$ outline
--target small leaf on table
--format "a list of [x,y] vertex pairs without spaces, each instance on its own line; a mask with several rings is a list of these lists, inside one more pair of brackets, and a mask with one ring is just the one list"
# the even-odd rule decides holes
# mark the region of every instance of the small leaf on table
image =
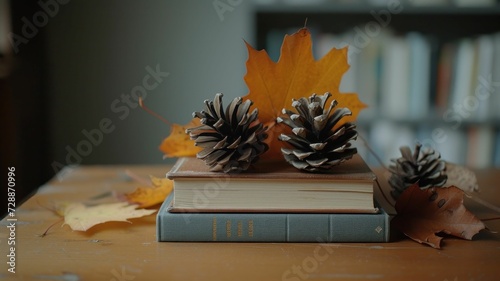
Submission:
[[157,210],[149,210],[141,209],[137,210],[138,205],[132,205],[126,202],[103,204],[89,207],[81,203],[74,203],[66,204],[57,212],[64,216],[64,223],[70,226],[74,231],[85,231],[98,224],[113,221],[124,222],[128,222],[128,219],[137,218],[155,213]]

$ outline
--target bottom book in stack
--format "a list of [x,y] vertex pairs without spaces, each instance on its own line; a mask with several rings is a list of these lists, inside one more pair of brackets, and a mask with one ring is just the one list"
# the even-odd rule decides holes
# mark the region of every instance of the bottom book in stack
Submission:
[[389,242],[389,215],[380,208],[378,213],[359,213],[353,214],[339,213],[335,214],[323,213],[197,213],[190,213],[169,212],[173,195],[171,194],[162,205],[157,216],[157,240],[161,242],[194,242],[198,241],[202,242],[322,242]]

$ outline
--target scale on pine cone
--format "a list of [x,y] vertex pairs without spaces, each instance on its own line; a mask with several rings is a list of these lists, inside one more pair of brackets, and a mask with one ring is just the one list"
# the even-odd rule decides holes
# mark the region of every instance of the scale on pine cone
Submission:
[[314,94],[307,99],[303,97],[298,100],[293,100],[292,105],[298,112],[294,112],[283,108],[283,113],[289,117],[277,118],[278,123],[283,123],[292,129],[292,134],[280,134],[279,140],[287,142],[292,148],[281,148],[285,160],[295,167],[299,169],[311,172],[324,172],[352,157],[357,152],[356,148],[352,147],[350,141],[356,139],[357,135],[355,128],[355,124],[347,122],[336,129],[335,127],[344,116],[350,116],[353,113],[347,108],[336,108],[331,115],[331,111],[339,104],[334,99],[328,108],[324,107],[331,94],[328,92],[321,96]]
[[393,198],[397,199],[407,188],[417,183],[420,189],[426,189],[432,187],[436,187],[443,186],[447,180],[447,176],[445,172],[446,164],[440,157],[439,153],[430,148],[423,149],[421,144],[417,143],[413,155],[409,146],[400,147],[402,157],[391,160],[394,164],[388,167],[391,174],[389,179],[389,183],[392,188],[391,194]]
[[222,100],[223,94],[218,93],[215,97],[214,101],[205,100],[205,110],[193,113],[193,117],[201,119],[201,126],[191,128],[186,130],[191,139],[195,141],[195,145],[205,148],[197,154],[197,158],[203,159],[208,166],[210,166],[210,171],[218,172],[222,171],[226,173],[247,170],[252,164],[258,160],[258,156],[267,150],[268,146],[263,141],[268,137],[262,124],[257,119],[259,110],[255,109],[250,113],[248,111],[253,102],[249,100],[243,101],[241,97],[235,98],[227,107],[224,112]]

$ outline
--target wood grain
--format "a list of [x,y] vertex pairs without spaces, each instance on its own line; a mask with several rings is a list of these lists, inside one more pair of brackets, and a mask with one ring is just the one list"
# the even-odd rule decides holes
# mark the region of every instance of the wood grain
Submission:
[[[8,222],[3,218],[0,235],[1,263],[0,276],[9,279],[100,280],[323,280],[327,279],[342,280],[375,279],[374,280],[493,280],[500,276],[500,235],[484,232],[476,235],[472,242],[449,237],[445,238],[442,249],[438,250],[416,243],[398,234],[394,234],[391,243],[372,244],[362,243],[338,243],[328,244],[304,243],[156,243],[155,224],[155,215],[134,220],[130,223],[110,223],[99,225],[84,233],[73,231],[67,226],[55,225],[44,238],[37,236],[60,218],[49,209],[57,201],[84,201],[110,193],[131,192],[138,184],[127,179],[124,171],[129,170],[140,176],[152,175],[162,177],[170,168],[166,166],[83,166],[70,170],[62,180],[54,179],[39,189],[38,193],[17,209],[16,246],[16,274],[8,273],[6,264],[8,251],[6,226]],[[500,172],[495,170],[477,172],[481,190],[479,198],[500,207],[500,193],[495,185],[500,179]],[[500,215],[467,198],[466,205],[481,218],[492,217]],[[500,224],[498,220],[486,222],[490,229],[500,231]]]

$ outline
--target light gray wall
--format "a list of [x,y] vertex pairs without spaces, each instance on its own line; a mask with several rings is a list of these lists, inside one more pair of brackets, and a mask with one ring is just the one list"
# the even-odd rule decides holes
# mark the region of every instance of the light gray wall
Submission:
[[[122,94],[130,95],[133,88],[141,85],[148,72],[145,68],[149,66],[154,70],[158,64],[160,71],[170,73],[157,87],[147,92],[145,104],[172,122],[183,123],[190,121],[193,110],[201,109],[204,99],[213,98],[216,92],[223,92],[227,101],[237,96],[245,95],[247,90],[243,79],[247,54],[243,39],[255,45],[252,4],[233,2],[238,4],[222,14],[222,21],[213,5],[213,1],[193,0],[162,1],[158,0],[138,1],[89,1],[73,0],[60,7],[59,13],[46,25],[49,74],[51,148],[53,160],[65,165],[73,162],[92,163],[165,163],[157,147],[169,131],[169,127],[138,108],[132,109],[120,100]],[[81,130],[98,130],[103,119],[106,126],[114,128],[113,132],[103,134],[102,142],[88,146],[90,142]],[[127,115],[124,107],[128,107],[131,112]],[[155,80],[148,80],[148,84],[154,84]],[[68,156],[68,149],[75,151]]]

